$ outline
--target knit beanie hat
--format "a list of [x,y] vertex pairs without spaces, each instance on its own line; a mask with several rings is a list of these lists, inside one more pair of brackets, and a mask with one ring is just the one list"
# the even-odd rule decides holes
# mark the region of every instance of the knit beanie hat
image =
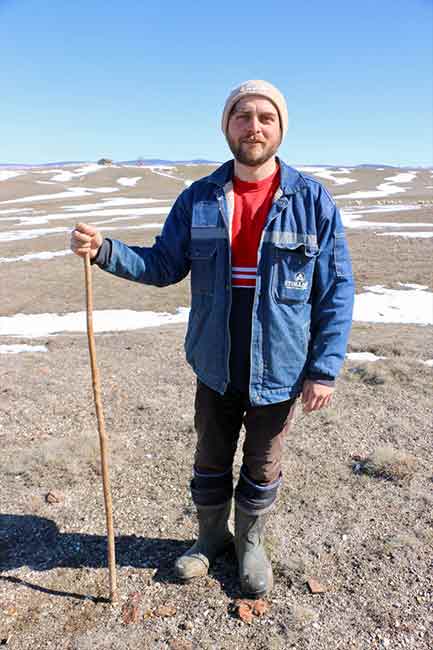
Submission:
[[288,113],[285,98],[279,90],[269,82],[262,80],[249,80],[242,83],[232,90],[225,103],[221,124],[223,132],[227,136],[228,123],[231,111],[237,101],[242,98],[249,95],[260,95],[270,100],[275,106],[279,114],[281,130],[281,141],[284,138],[288,127]]

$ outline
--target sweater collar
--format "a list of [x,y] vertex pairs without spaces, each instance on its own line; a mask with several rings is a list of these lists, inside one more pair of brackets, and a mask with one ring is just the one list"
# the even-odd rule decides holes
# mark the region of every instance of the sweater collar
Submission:
[[[280,166],[280,185],[284,195],[289,195],[301,190],[306,187],[306,183],[302,175],[295,169],[289,166],[278,157],[278,161]],[[222,188],[233,179],[234,162],[233,160],[229,160],[216,169],[215,171],[206,178],[207,182],[214,184]]]

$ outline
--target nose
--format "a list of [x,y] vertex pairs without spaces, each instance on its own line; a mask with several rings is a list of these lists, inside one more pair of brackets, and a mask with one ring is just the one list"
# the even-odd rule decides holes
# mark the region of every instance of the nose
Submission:
[[260,122],[257,115],[251,115],[247,125],[247,130],[249,134],[254,134],[260,131]]

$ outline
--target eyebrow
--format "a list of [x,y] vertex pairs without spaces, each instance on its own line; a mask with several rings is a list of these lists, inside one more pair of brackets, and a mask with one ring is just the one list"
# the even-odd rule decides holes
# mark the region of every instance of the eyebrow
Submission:
[[[252,109],[242,108],[236,108],[236,106],[233,110],[233,114],[236,113],[241,113],[248,114],[253,112],[253,110]],[[271,111],[260,111],[259,109],[258,114],[264,116],[269,116],[276,117],[278,113]]]

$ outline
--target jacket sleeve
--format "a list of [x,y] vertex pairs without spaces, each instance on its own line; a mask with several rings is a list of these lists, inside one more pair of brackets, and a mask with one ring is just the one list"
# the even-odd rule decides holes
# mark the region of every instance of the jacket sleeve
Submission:
[[354,298],[354,285],[350,255],[339,210],[323,186],[317,203],[318,215],[317,219],[319,252],[316,262],[312,293],[311,333],[309,353],[306,370],[306,377],[313,380],[322,379],[335,379],[339,372],[344,361],[349,336],[351,328]]
[[119,277],[146,284],[162,287],[179,282],[187,275],[190,269],[189,247],[190,243],[190,217],[186,199],[186,189],[177,199],[168,215],[160,236],[156,237],[154,245],[150,247],[129,246],[119,240],[111,239],[112,250],[109,258],[105,264],[99,264],[102,269]]

